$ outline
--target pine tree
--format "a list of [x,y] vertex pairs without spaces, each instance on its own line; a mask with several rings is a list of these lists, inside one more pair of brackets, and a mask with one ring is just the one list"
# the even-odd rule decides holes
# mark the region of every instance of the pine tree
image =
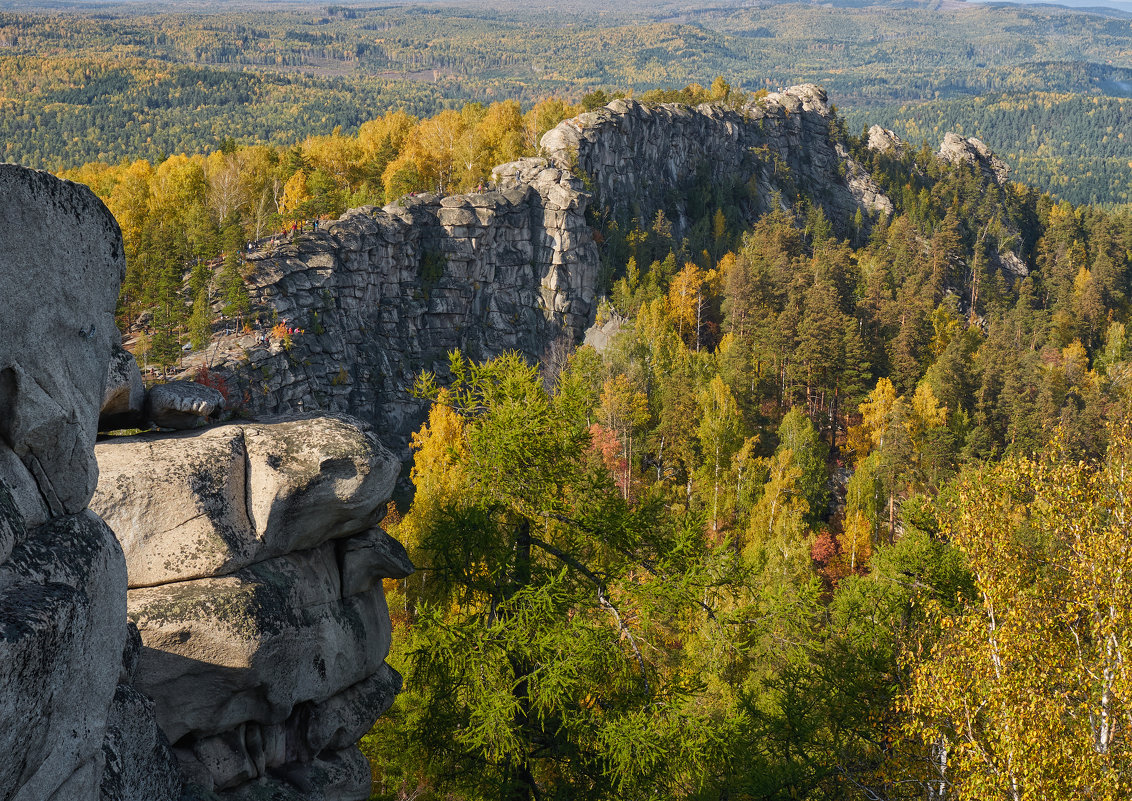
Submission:
[[211,320],[212,315],[207,295],[207,290],[202,288],[196,295],[188,324],[191,344],[194,350],[202,350],[207,347],[211,340],[212,335]]

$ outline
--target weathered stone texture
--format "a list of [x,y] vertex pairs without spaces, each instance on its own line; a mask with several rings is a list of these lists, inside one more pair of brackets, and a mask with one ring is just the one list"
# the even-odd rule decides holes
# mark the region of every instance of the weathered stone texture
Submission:
[[675,203],[674,229],[681,235],[691,223],[684,204],[696,181],[708,181],[712,187],[757,186],[756,204],[746,210],[750,219],[770,209],[773,194],[780,191],[787,202],[801,193],[823,208],[836,229],[847,233],[858,208],[866,215],[891,213],[893,206],[863,169],[853,161],[832,128],[833,114],[824,90],[812,85],[801,85],[768,95],[736,111],[709,104],[694,108],[672,104],[649,106],[630,99],[612,101],[608,106],[564,122],[544,135],[541,145],[554,165],[565,168],[575,165],[594,181],[597,202],[617,217],[635,217],[646,224],[658,210]]
[[[4,313],[0,321],[0,798],[18,801],[171,801],[180,785],[177,773],[168,774],[170,751],[158,738],[139,750],[141,731],[155,732],[154,716],[131,687],[123,661],[124,646],[129,642],[126,618],[126,571],[121,548],[109,528],[86,508],[98,478],[93,449],[112,347],[119,342],[113,315],[125,264],[117,222],[87,188],[12,165],[0,165],[0,253],[4,261],[0,284]],[[142,791],[130,777],[151,774],[155,781]]]
[[887,153],[899,156],[908,149],[907,143],[893,131],[874,124],[868,131],[867,146],[869,150],[881,153]]
[[190,381],[180,380],[157,385],[151,388],[145,397],[145,410],[149,421],[160,427],[176,429],[190,429],[207,425],[210,419],[214,418],[223,406],[223,396],[218,390]]
[[404,445],[425,404],[409,392],[421,369],[445,369],[448,352],[458,348],[474,358],[487,358],[513,348],[535,358],[560,328],[581,335],[592,314],[598,257],[582,212],[586,198],[579,181],[559,169],[545,169],[531,182],[510,190],[440,198],[435,195],[410,196],[384,209],[369,207],[350,211],[339,220],[268,253],[253,254],[252,296],[256,307],[304,333],[294,335],[290,350],[278,343],[254,346],[242,354],[222,356],[212,368],[227,378],[231,394],[250,411],[269,413],[318,410],[350,413],[377,424],[394,445]]
[[[110,530],[90,511],[61,516],[25,533],[0,568],[0,795],[20,801],[96,799],[104,765],[102,750],[108,715],[121,672],[121,652],[126,637],[125,604],[125,568],[121,552]],[[9,494],[0,486],[0,515],[11,521],[15,517]]]
[[378,527],[401,465],[364,424],[347,417],[306,417],[219,426],[204,431],[110,439],[97,446],[102,475],[92,506],[113,523],[123,546],[130,577],[129,616],[139,629],[143,645],[135,675],[136,686],[154,699],[157,721],[170,740],[185,777],[200,798],[319,798],[354,801],[369,797],[369,770],[355,745],[400,690],[400,677],[385,662],[391,630],[381,578],[407,576],[413,569],[403,548]]
[[131,589],[226,574],[260,561],[320,545],[330,537],[343,537],[364,532],[387,501],[399,470],[399,462],[371,434],[345,418],[307,418],[274,421],[267,424],[243,423],[172,435],[150,434],[104,441],[96,447],[102,477],[92,505],[113,529],[124,547]]
[[0,165],[0,249],[5,265],[0,272],[0,297],[4,306],[0,332],[0,448],[13,454],[23,468],[8,460],[3,478],[13,490],[29,527],[39,525],[50,516],[79,513],[86,505],[98,480],[93,448],[112,344],[119,342],[113,316],[125,265],[119,226],[104,205],[86,187],[13,165]]

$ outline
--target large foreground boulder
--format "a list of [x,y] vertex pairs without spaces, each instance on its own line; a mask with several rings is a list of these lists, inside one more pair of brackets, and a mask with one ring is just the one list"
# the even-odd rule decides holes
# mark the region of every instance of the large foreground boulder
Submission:
[[8,491],[0,485],[0,517],[6,527],[16,528],[18,543],[0,569],[0,796],[28,801],[96,799],[104,768],[103,745],[110,710],[121,673],[120,657],[126,636],[125,603],[126,572],[120,549],[108,527],[89,511],[58,517],[32,530],[24,530]]
[[0,259],[0,298],[4,303],[0,326],[0,448],[20,463],[0,457],[0,473],[11,488],[29,527],[41,524],[50,516],[81,513],[94,490],[98,478],[93,449],[111,348],[118,338],[113,316],[125,265],[119,226],[104,205],[85,187],[13,165],[0,165]]
[[114,527],[123,547],[129,572],[128,614],[139,629],[143,645],[135,678],[138,689],[154,699],[157,718],[196,797],[358,800],[369,798],[371,774],[355,744],[392,702],[401,679],[385,662],[391,629],[381,578],[406,576],[413,569],[403,548],[378,527],[401,465],[365,425],[349,417],[306,417],[219,426],[203,431],[110,438],[96,447],[102,473],[93,505]]

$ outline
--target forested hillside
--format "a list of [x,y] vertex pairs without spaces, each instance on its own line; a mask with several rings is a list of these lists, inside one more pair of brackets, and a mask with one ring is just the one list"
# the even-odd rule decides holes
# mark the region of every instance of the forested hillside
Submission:
[[997,94],[877,110],[873,113],[851,115],[851,121],[867,120],[892,128],[912,142],[926,142],[933,146],[949,131],[995,143],[996,152],[1011,165],[1014,180],[1048,190],[1074,203],[1129,203],[1132,199],[1132,98],[1032,92],[1015,94]]
[[[920,152],[875,154],[854,140],[853,149],[898,207],[859,244],[835,240],[820,212],[775,213],[740,231],[723,220],[706,241],[675,241],[662,213],[650,225],[622,228],[627,256],[604,313],[624,315],[621,331],[605,349],[563,347],[535,367],[511,356],[475,365],[454,354],[448,387],[424,375],[418,391],[435,402],[414,443],[414,500],[385,520],[422,568],[413,578],[386,586],[397,627],[394,662],[406,675],[406,690],[366,742],[382,798],[1115,799],[1132,792],[1129,677],[1123,654],[1132,637],[1132,601],[1126,588],[1132,369],[1128,324],[1132,215],[1070,205]],[[1009,248],[1028,268],[1013,274],[995,266]]]
[[[1035,107],[1032,91],[1086,95],[1119,114],[1122,107],[1111,97],[1128,97],[1132,64],[1132,29],[1128,19],[1049,8],[907,3],[852,4],[835,8],[809,4],[727,5],[691,10],[675,5],[632,2],[612,12],[583,3],[554,10],[475,4],[366,8],[327,6],[213,9],[213,13],[181,12],[174,6],[137,8],[112,4],[89,10],[0,12],[0,127],[7,160],[58,170],[92,162],[206,152],[231,137],[243,144],[283,144],[340,127],[353,134],[362,123],[393,108],[420,115],[477,101],[518,100],[526,106],[553,95],[575,103],[592,90],[635,91],[708,82],[721,73],[749,91],[814,81],[827,88],[840,108],[864,114],[887,108],[884,119],[918,121],[904,130],[927,133],[926,118],[909,103],[1006,93],[1023,95],[989,102]],[[983,107],[960,102],[944,115],[970,131],[978,127],[1025,177],[1076,202],[1125,202],[1128,183],[1116,168],[1121,154],[1087,136],[1036,143],[1012,122],[992,126]],[[1039,157],[1094,173],[1083,192],[1028,165]],[[1060,110],[1074,115],[1080,107],[1064,104]]]

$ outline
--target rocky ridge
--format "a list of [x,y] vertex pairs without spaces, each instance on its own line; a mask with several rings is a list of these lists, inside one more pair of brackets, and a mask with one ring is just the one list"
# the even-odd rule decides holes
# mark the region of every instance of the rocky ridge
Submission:
[[585,197],[580,182],[562,170],[547,168],[520,186],[469,195],[407,197],[394,206],[356,209],[316,232],[302,234],[273,253],[253,253],[252,296],[259,309],[305,332],[294,337],[293,346],[248,344],[247,350],[221,355],[212,367],[225,378],[235,401],[255,413],[319,409],[350,413],[377,424],[402,444],[423,405],[408,393],[420,369],[443,367],[448,352],[457,348],[479,359],[513,349],[535,358],[559,329],[580,333],[589,322],[595,300],[597,254],[582,214]]
[[593,320],[599,257],[586,213],[596,194],[600,214],[645,220],[670,203],[677,232],[689,221],[681,194],[700,179],[742,188],[746,212],[753,220],[775,201],[804,193],[823,209],[839,230],[848,231],[854,220],[891,212],[891,203],[839,141],[833,112],[823,91],[808,85],[777,92],[736,111],[714,106],[645,105],[626,99],[563,123],[543,136],[542,155],[495,168],[495,190],[454,196],[414,195],[380,209],[369,207],[349,211],[337,221],[268,252],[252,254],[251,298],[258,314],[301,330],[288,347],[245,337],[242,348],[207,355],[210,368],[225,378],[235,402],[255,413],[321,410],[353,414],[376,425],[403,449],[425,406],[410,391],[421,369],[445,374],[448,352],[455,349],[480,360],[513,349],[534,360],[560,335],[578,341]]
[[[544,135],[541,146],[549,162],[560,168],[578,171],[591,179],[597,203],[616,218],[648,222],[660,208],[670,214],[677,235],[683,235],[691,221],[686,208],[686,196],[698,180],[716,187],[754,187],[752,205],[744,210],[750,221],[770,209],[776,191],[787,204],[800,194],[821,206],[835,227],[847,236],[858,209],[866,219],[893,211],[892,203],[859,164],[853,160],[836,129],[836,116],[824,90],[809,83],[766,95],[735,110],[709,104],[693,108],[675,104],[647,105],[631,99],[616,99],[605,108],[567,120]],[[496,169],[506,177],[509,166]]]

